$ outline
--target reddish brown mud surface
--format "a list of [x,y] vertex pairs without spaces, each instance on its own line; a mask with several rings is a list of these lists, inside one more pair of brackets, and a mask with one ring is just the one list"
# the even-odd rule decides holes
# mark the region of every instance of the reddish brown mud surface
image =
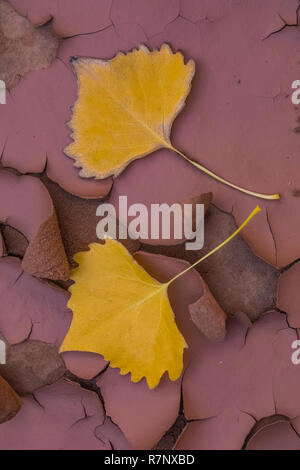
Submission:
[[[291,361],[293,341],[297,340],[300,326],[300,212],[299,107],[291,103],[291,83],[299,77],[299,48],[298,1],[234,0],[85,0],[0,0],[0,77],[7,85],[7,103],[0,106],[0,336],[6,347],[7,365],[0,364],[0,449],[300,449],[300,368]],[[124,241],[126,247],[154,278],[166,282],[228,237],[259,202],[262,210],[235,240],[174,283],[168,291],[177,324],[189,347],[185,350],[183,375],[173,383],[165,373],[157,389],[149,390],[145,381],[131,383],[130,375],[122,376],[97,354],[73,352],[59,354],[59,348],[71,324],[73,314],[68,308],[69,268],[75,266],[73,256],[96,240],[96,207],[106,200],[118,208],[119,195],[127,195],[129,204],[182,203],[209,192],[214,194],[205,216],[205,244],[201,251],[186,251],[182,240]],[[77,85],[69,61],[71,56],[87,56],[108,59],[119,51],[127,52],[142,43],[153,49],[165,42],[196,62],[196,75],[185,108],[174,124],[172,138],[173,144],[194,160],[234,183],[262,193],[281,193],[280,201],[261,201],[233,190],[213,180],[168,150],[161,150],[130,165],[119,178],[102,180],[80,178],[72,162],[62,151],[70,141],[68,122],[77,93]]]

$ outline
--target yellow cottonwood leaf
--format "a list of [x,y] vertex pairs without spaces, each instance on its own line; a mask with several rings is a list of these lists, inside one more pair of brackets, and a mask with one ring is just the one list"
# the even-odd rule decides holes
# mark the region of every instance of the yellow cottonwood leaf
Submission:
[[79,266],[72,271],[71,277],[75,283],[70,288],[71,296],[68,305],[73,312],[73,320],[69,331],[61,347],[60,352],[71,351],[87,351],[101,354],[109,362],[111,367],[120,368],[121,374],[131,373],[132,381],[137,382],[145,377],[150,388],[154,388],[159,382],[162,375],[167,371],[171,380],[175,380],[180,376],[183,366],[183,351],[186,344],[176,325],[173,312],[168,299],[167,288],[178,278],[224,246],[238,234],[261,209],[258,205],[239,228],[223,242],[200,259],[164,284],[159,283],[144,270],[118,241],[107,238],[104,245],[95,243],[90,245],[90,251],[78,253],[74,258]]
[[61,351],[88,351],[101,354],[110,363],[111,367],[120,368],[121,374],[131,373],[133,383],[145,377],[150,388],[155,387],[166,370],[171,380],[175,380],[180,376],[183,365],[183,350],[185,346],[185,340],[177,328],[167,294],[167,284],[162,284],[155,280],[138,264],[121,243],[108,238],[104,244],[90,244],[90,251],[76,254],[75,261],[80,265],[72,273],[71,277],[76,283],[70,287],[71,297],[68,305],[74,313],[71,327],[61,347]]
[[173,121],[184,105],[185,99],[189,92],[194,71],[194,63],[191,59],[186,65],[180,52],[173,54],[168,45],[164,44],[161,49],[150,52],[144,45],[127,54],[119,53],[110,61],[86,58],[79,58],[72,62],[78,81],[79,91],[78,98],[73,109],[73,116],[69,124],[74,141],[65,150],[66,154],[75,159],[75,165],[83,168],[79,175],[87,177],[94,176],[102,178],[112,175],[117,175],[133,160],[148,154],[159,148],[170,146],[170,132]]
[[102,178],[119,175],[130,162],[163,147],[168,148],[202,171],[220,182],[249,195],[266,199],[279,199],[279,194],[267,195],[242,188],[222,178],[200,164],[192,160],[173,146],[170,140],[171,128],[174,120],[183,107],[191,86],[191,82],[195,72],[194,60],[190,60],[185,64],[181,52],[173,53],[167,44],[163,44],[159,50],[150,51],[143,45],[127,54],[119,53],[111,60],[84,58],[73,58],[72,61],[78,82],[78,97],[73,109],[73,114],[69,125],[73,142],[65,148],[65,153],[75,160],[74,165],[80,168],[80,176]]

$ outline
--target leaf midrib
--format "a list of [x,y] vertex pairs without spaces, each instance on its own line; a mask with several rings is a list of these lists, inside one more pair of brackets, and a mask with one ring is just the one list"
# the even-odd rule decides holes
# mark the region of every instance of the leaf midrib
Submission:
[[[116,96],[104,86],[102,80],[97,78],[96,80],[102,87],[105,91],[113,100],[120,107],[134,120],[137,122],[156,138],[158,142],[162,142],[163,146],[168,148],[171,146],[170,145],[162,136],[158,134],[150,127],[143,121],[138,118],[131,112],[130,111]],[[110,73],[114,74],[113,73],[113,72],[110,68]]]

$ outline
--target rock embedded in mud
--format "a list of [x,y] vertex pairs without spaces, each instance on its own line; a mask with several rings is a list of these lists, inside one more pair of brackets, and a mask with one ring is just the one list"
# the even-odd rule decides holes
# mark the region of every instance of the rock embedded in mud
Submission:
[[0,366],[0,374],[11,386],[17,392],[21,395],[31,394],[41,387],[54,383],[60,379],[64,374],[66,369],[63,361],[55,347],[39,341],[29,341],[7,347],[6,364]]
[[55,58],[59,42],[58,38],[52,33],[49,26],[44,26],[40,28],[35,28],[28,19],[18,14],[6,0],[1,0],[0,5],[0,79],[4,81],[7,89],[9,90],[16,86],[23,76],[29,72],[35,70],[49,67]]
[[4,379],[0,375],[0,424],[5,422],[13,418],[17,414],[19,410],[22,405],[22,401],[16,393]]

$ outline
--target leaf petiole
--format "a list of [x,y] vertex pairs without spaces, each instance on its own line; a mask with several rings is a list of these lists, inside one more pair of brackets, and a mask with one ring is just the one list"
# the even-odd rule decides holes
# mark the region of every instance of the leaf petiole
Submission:
[[165,284],[167,287],[177,279],[187,272],[192,269],[201,262],[216,252],[234,238],[248,223],[257,213],[261,211],[261,207],[257,206],[256,207],[251,213],[248,217],[235,232],[224,241],[212,250],[182,272],[178,274]]
[[171,145],[167,146],[176,153],[181,156],[187,161],[202,171],[216,180],[239,191],[249,195],[263,199],[270,200],[275,200],[280,199],[280,195],[278,194],[268,195],[255,192],[245,189],[234,184],[229,182],[226,180],[220,177],[200,164],[194,161],[189,158],[183,153]]

